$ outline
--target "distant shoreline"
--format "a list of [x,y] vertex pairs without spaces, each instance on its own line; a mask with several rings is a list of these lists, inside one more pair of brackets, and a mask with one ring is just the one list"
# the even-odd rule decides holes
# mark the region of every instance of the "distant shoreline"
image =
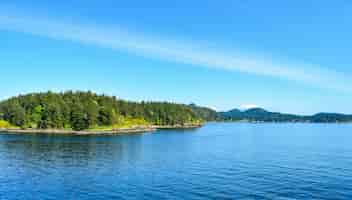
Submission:
[[241,123],[258,124],[283,124],[287,123],[292,124],[352,124],[352,121],[333,121],[323,122],[305,121],[260,121],[242,120],[225,120],[221,121],[211,121],[214,122],[233,123]]
[[7,128],[0,128],[0,132],[4,133],[13,134],[47,134],[68,135],[112,135],[127,134],[142,133],[153,132],[158,130],[173,129],[190,129],[199,128],[203,126],[203,124],[194,124],[190,125],[175,125],[159,126],[155,125],[142,127],[124,128],[115,129],[111,130],[100,130],[102,131],[93,130],[73,131],[75,130],[53,129],[29,129],[11,128],[5,129]]

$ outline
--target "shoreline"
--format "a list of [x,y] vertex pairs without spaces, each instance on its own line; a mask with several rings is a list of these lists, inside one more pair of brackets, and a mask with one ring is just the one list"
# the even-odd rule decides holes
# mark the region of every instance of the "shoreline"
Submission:
[[156,129],[157,130],[173,129],[193,129],[202,127],[205,124],[188,124],[186,125],[171,125],[161,126],[153,125],[152,127]]
[[15,134],[37,134],[70,135],[110,135],[129,134],[144,133],[153,132],[158,130],[177,129],[192,129],[199,128],[203,126],[203,124],[195,124],[193,125],[177,125],[163,126],[151,125],[153,126],[140,127],[124,128],[109,130],[100,130],[102,131],[94,130],[90,130],[76,131],[72,130],[56,129],[29,129],[9,128],[0,128],[0,132],[2,133]]
[[233,121],[228,120],[224,121],[213,121],[211,122],[230,123],[241,123],[258,124],[294,124],[352,124],[352,121],[341,121],[323,122],[305,121],[255,121],[243,120],[239,120]]

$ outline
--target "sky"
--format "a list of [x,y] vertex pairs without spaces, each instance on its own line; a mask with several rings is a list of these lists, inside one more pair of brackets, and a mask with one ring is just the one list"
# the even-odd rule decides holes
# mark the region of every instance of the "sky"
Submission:
[[350,37],[352,30],[352,2],[345,0],[328,1],[306,0],[287,1],[221,0],[216,1],[198,0],[189,1],[185,0],[171,1],[153,0],[149,1],[79,0],[74,1],[28,0],[1,0],[0,5],[0,69],[1,73],[0,100],[15,95],[42,91],[89,90],[135,101],[145,100],[168,101],[182,103],[194,103],[221,111],[238,108],[262,107],[269,110],[288,113],[309,114],[320,112],[335,112],[352,113],[352,72],[351,63],[352,41]]

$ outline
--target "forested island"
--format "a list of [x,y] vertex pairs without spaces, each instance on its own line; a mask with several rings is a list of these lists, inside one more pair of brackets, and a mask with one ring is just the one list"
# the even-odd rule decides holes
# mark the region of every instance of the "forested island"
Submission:
[[201,117],[197,116],[190,106],[181,104],[162,102],[135,102],[122,100],[113,96],[101,95],[92,92],[68,91],[67,92],[57,93],[50,92],[21,95],[0,102],[0,128],[8,130],[16,131],[36,132],[34,131],[51,132],[73,132],[84,131],[85,133],[116,132],[129,132],[148,131],[157,128],[188,128],[199,127],[205,122]]
[[0,102],[0,128],[2,131],[19,132],[70,133],[82,133],[86,134],[95,133],[118,133],[141,132],[150,131],[163,128],[193,128],[202,126],[206,121],[255,122],[293,122],[316,123],[347,123],[352,122],[352,115],[339,114],[335,113],[321,113],[310,116],[305,116],[272,112],[267,111],[261,108],[255,108],[242,111],[238,109],[234,109],[226,112],[218,112],[206,107],[201,107],[194,104],[181,104],[165,102],[135,102],[123,100],[113,96],[103,95],[99,95],[93,92],[71,91],[56,93],[50,91],[43,93],[33,93],[10,98]]

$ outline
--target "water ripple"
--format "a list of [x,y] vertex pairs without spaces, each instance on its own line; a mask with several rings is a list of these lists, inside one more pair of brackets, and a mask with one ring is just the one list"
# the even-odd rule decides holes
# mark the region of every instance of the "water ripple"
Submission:
[[84,137],[32,135],[0,135],[0,199],[81,199],[85,200],[114,199],[256,199],[272,199],[287,200],[296,199],[343,200],[352,199],[352,147],[351,125],[328,126],[295,124],[276,125],[272,124],[232,124],[212,123],[193,132],[159,131],[155,134],[122,136]]

